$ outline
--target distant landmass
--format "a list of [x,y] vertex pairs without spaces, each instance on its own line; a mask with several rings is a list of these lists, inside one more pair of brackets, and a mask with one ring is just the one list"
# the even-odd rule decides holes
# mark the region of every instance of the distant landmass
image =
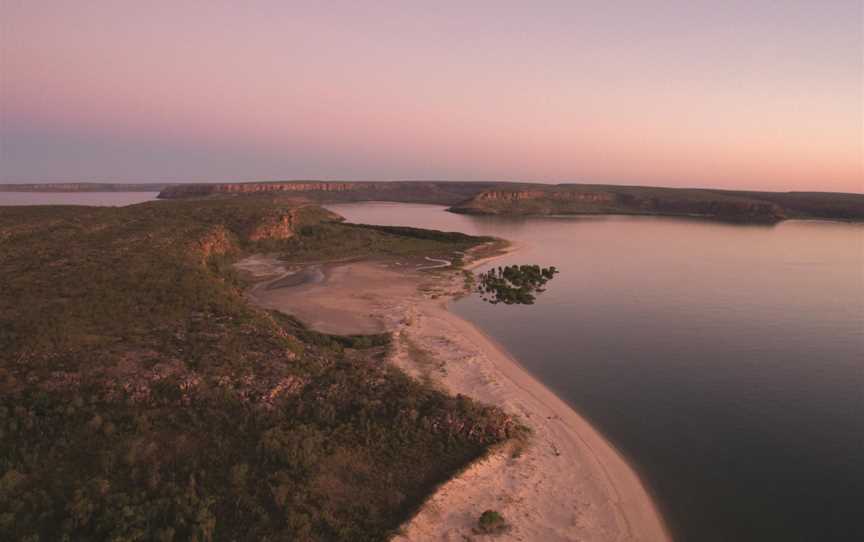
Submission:
[[774,223],[786,219],[864,220],[864,195],[843,193],[734,191],[711,189],[688,189],[603,185],[559,185],[528,189],[500,189],[484,191],[471,198],[452,207],[450,211],[473,214],[507,214],[530,215],[569,214],[614,214],[692,216],[734,221]]
[[472,214],[526,215],[573,214],[626,214],[680,216],[696,216],[724,220],[773,223],[786,219],[819,219],[864,220],[864,195],[843,193],[734,191],[711,189],[688,189],[586,184],[568,184],[554,185],[527,183],[408,181],[386,182],[315,182],[291,181],[285,182],[206,184],[171,186],[162,191],[158,197],[168,199],[245,193],[288,192],[318,202],[366,201],[370,200],[425,203],[448,205],[453,212]]
[[447,205],[452,212],[491,215],[614,214],[704,217],[719,220],[759,223],[774,223],[787,219],[864,220],[864,194],[820,192],[775,192],[685,188],[670,188],[589,184],[551,184],[503,182],[416,181],[347,182],[337,181],[272,181],[264,182],[176,184],[141,183],[136,184],[104,183],[20,184],[0,186],[0,190],[11,191],[65,192],[88,191],[158,191],[160,199],[172,199],[268,193],[287,193],[314,202],[390,201]]
[[109,183],[87,182],[74,182],[72,183],[34,183],[0,184],[0,192],[159,192],[173,185],[169,183]]

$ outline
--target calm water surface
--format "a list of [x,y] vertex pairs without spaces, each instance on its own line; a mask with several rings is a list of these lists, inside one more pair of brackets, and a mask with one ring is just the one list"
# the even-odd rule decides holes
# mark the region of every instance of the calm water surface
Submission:
[[864,509],[864,225],[794,221],[772,226],[743,226],[693,220],[645,217],[576,217],[516,219],[454,215],[436,206],[378,203],[327,206],[354,222],[415,226],[505,237],[525,247],[493,264],[532,263],[557,266],[561,271],[534,306],[491,306],[474,297],[455,303],[454,310],[495,337],[540,379],[584,414],[628,456],[656,497],[678,541],[864,540],[861,514]]
[[156,199],[158,192],[72,192],[68,193],[50,192],[0,192],[0,206],[41,205],[75,205],[98,206],[124,206]]

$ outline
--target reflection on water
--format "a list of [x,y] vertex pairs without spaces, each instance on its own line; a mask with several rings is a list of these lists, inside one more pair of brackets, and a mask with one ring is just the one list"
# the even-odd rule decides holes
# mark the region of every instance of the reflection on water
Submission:
[[523,364],[598,426],[636,464],[681,540],[717,541],[740,540],[864,540],[859,514],[864,487],[864,297],[864,225],[791,221],[772,226],[736,225],[697,220],[647,217],[554,217],[511,219],[454,215],[437,206],[368,203],[329,206],[353,222],[422,227],[502,237],[516,241],[522,249],[493,262],[497,266],[529,261],[542,266],[554,265],[562,271],[533,306],[488,305],[475,296],[455,303],[453,309],[501,341]]

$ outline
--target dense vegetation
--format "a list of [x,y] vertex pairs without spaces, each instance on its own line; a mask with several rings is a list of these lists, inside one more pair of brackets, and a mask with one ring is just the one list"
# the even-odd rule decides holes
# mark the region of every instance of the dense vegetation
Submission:
[[311,332],[289,317],[257,310],[243,301],[241,286],[229,263],[244,254],[264,249],[328,256],[333,252],[322,244],[346,237],[358,255],[368,237],[413,251],[465,248],[478,240],[449,241],[328,223],[334,216],[315,206],[294,206],[267,199],[245,198],[227,201],[149,203],[125,208],[45,207],[0,208],[0,540],[379,540],[387,537],[418,506],[434,486],[519,429],[504,413],[462,397],[452,397],[410,378],[385,362],[388,336],[340,337]]
[[376,226],[328,222],[322,222],[299,228],[297,234],[286,242],[284,259],[293,262],[299,262],[376,257],[394,257],[409,258],[427,255],[449,256],[457,267],[463,252],[483,242],[492,241],[492,238],[471,236],[457,232],[445,232],[405,227]]
[[536,299],[536,295],[545,291],[544,287],[559,271],[553,266],[544,269],[537,265],[510,265],[508,266],[492,268],[478,275],[477,290],[484,301],[493,304],[533,304]]

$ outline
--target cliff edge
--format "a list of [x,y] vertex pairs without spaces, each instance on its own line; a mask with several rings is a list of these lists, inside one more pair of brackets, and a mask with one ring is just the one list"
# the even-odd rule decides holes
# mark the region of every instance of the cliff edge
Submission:
[[785,219],[805,219],[864,220],[864,195],[855,194],[791,192],[787,193],[730,191],[707,189],[683,189],[602,185],[539,185],[526,190],[504,187],[484,191],[449,209],[453,212],[471,214],[502,215],[605,214],[680,216],[702,217],[718,220],[754,223],[775,223]]

